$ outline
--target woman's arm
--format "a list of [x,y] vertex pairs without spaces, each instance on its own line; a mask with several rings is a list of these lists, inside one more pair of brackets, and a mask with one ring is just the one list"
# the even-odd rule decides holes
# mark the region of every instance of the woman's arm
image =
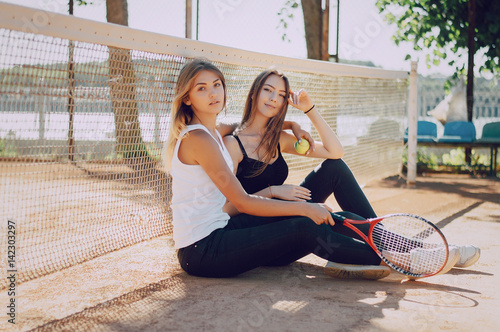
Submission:
[[219,132],[222,137],[232,134],[239,124],[238,123],[228,124],[222,123],[218,123],[220,124],[217,124],[216,128]]
[[[277,198],[282,200],[291,201],[303,202],[311,200],[311,194],[310,190],[304,187],[296,185],[288,184],[284,184],[282,185],[278,185],[270,186],[252,194],[253,195],[259,196],[267,198]],[[223,211],[229,214],[231,217],[240,214],[240,210],[239,212],[230,201],[227,201],[224,206]]]
[[207,133],[201,130],[193,130],[189,136],[183,139],[179,151],[179,158],[183,163],[200,165],[218,188],[239,212],[260,216],[305,216],[311,218],[316,224],[328,223],[332,225],[335,223],[325,205],[300,202],[292,202],[273,200],[253,195],[248,195],[244,190],[238,180],[230,170],[220,152],[217,142]]
[[[231,156],[233,162],[234,174],[236,174],[239,164],[243,160],[243,155],[236,139],[232,136],[224,136],[223,139],[225,145]],[[223,211],[227,213],[232,217],[240,213],[233,204],[228,200],[224,206]],[[254,194],[260,196],[269,198],[273,198],[270,188],[266,188]]]
[[223,144],[224,142],[226,148],[231,156],[233,162],[234,174],[236,174],[238,167],[239,163],[243,160],[243,154],[235,137],[230,135],[228,136],[223,137]]
[[[253,194],[254,195],[269,198],[278,198],[283,200],[296,201],[305,201],[310,200],[310,190],[304,187],[288,184],[284,184],[286,185],[272,186],[263,189]],[[234,174],[236,174],[239,164],[243,159],[243,155],[236,139],[232,136],[227,136],[223,138],[224,143],[232,158],[234,170]],[[231,216],[234,216],[240,213],[231,202],[227,201],[223,210]]]
[[[290,104],[295,107],[304,112],[307,112],[307,115],[318,132],[321,140],[321,142],[316,142],[316,149],[311,149],[307,156],[319,158],[340,159],[344,154],[344,150],[342,145],[337,136],[320,114],[308,95],[304,90],[300,90],[296,93],[291,94],[290,100]],[[298,154],[293,147],[294,139],[283,135],[283,141],[280,140],[280,144],[283,144],[282,151],[287,153]]]

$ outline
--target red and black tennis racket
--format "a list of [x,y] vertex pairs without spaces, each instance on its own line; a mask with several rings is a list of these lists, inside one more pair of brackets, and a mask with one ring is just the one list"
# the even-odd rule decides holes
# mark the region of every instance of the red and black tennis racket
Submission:
[[[437,274],[442,270],[448,259],[449,252],[447,240],[441,231],[432,223],[419,216],[408,214],[392,214],[376,218],[361,220],[352,220],[338,214],[332,213],[333,217],[355,232],[365,240],[388,266],[401,273],[415,278],[428,277]],[[354,225],[369,224],[368,236]]]

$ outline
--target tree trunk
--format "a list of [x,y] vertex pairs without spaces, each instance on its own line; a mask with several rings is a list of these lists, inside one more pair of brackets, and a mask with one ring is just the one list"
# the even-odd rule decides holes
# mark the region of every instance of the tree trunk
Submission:
[[[109,47],[109,59],[110,93],[115,121],[116,141],[116,152],[121,154],[128,165],[137,172],[137,177],[143,183],[148,184],[155,192],[159,199],[165,202],[165,207],[171,214],[170,205],[172,196],[171,187],[172,177],[161,169],[156,168],[156,164],[149,155],[142,138],[139,122],[138,105],[136,98],[136,79],[134,67],[130,50]],[[128,26],[128,12],[126,0],[106,0],[107,16],[107,22]]]
[[[468,5],[468,35],[467,39],[468,47],[468,62],[467,85],[466,91],[467,99],[467,117],[468,121],[472,122],[473,118],[473,105],[474,73],[474,66],[475,44],[476,11],[476,0],[469,0]],[[469,165],[471,164],[471,149],[466,147],[465,152],[466,163]]]
[[322,46],[322,23],[323,17],[322,13],[321,0],[301,0],[302,7],[303,13],[305,30],[307,50],[307,55],[309,59],[322,59],[321,44]]
[[126,0],[106,0],[106,10],[107,10],[106,14],[107,22],[121,25],[128,26],[128,6]]
[[192,39],[192,0],[186,0],[186,10],[185,8],[186,13],[185,34],[185,38],[190,39]]
[[321,46],[321,60],[328,61],[329,61],[330,56],[329,51],[329,0],[325,0],[325,8],[322,12],[322,25]]
[[[116,147],[117,154],[121,154],[127,164],[135,169],[142,169],[150,167],[150,159],[145,145],[142,138],[139,121],[138,104],[136,98],[136,79],[134,66],[130,50],[111,47],[109,47],[109,64],[110,86],[110,94],[115,123]],[[128,12],[126,0],[106,0],[107,18],[107,22],[128,26]]]

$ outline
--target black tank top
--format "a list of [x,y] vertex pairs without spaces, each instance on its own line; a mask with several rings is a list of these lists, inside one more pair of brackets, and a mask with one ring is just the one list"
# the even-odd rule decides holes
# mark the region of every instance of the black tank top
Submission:
[[273,185],[282,185],[288,176],[288,166],[281,153],[279,143],[278,144],[278,157],[272,164],[268,164],[262,173],[256,176],[252,176],[264,163],[261,161],[255,159],[249,158],[240,140],[236,135],[235,137],[239,145],[243,155],[243,160],[239,163],[236,175],[246,192],[252,194]]

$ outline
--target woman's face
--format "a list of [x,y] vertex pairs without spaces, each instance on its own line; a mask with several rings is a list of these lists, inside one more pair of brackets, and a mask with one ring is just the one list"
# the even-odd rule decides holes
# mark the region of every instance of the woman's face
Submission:
[[224,98],[225,94],[222,82],[218,75],[211,71],[203,70],[197,74],[194,80],[194,84],[189,92],[187,100],[185,102],[186,105],[190,105],[194,112],[200,112],[216,114],[222,111],[224,104]]
[[281,109],[286,101],[286,88],[284,80],[280,77],[273,74],[268,77],[265,82],[258,96],[258,100],[257,105],[258,111],[263,115],[270,118],[275,116]]

